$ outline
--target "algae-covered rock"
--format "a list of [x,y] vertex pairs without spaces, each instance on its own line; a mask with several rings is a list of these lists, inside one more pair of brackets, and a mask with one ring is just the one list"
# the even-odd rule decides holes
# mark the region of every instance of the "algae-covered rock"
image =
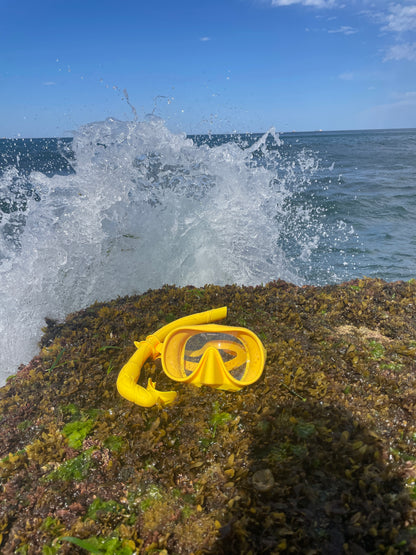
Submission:
[[[261,287],[209,286],[199,289],[169,287],[92,306],[68,317],[64,323],[48,321],[39,354],[0,390],[0,550],[2,554],[132,553],[306,553],[311,554],[416,553],[416,284],[366,279],[324,287],[299,287],[279,281]],[[144,386],[150,376],[160,390],[176,389],[179,396],[173,405],[145,409],[128,402],[117,394],[116,381],[119,370],[135,350],[134,344],[175,318],[225,305],[229,307],[226,324],[249,327],[262,339],[268,356],[261,380],[237,393],[181,385],[168,380],[157,361],[145,364],[140,381]]]

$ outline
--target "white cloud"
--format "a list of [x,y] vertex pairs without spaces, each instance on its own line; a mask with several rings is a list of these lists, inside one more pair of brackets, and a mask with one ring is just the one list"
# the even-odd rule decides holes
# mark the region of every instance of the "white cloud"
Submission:
[[412,109],[411,113],[415,116],[416,100],[416,91],[409,91],[402,93],[396,93],[393,97],[393,102],[380,105],[373,107],[373,110],[386,111],[392,111],[406,109]]
[[385,30],[395,32],[403,32],[416,30],[416,3],[412,5],[405,6],[400,4],[394,4],[390,6],[390,13],[385,15],[385,21],[386,25],[382,28]]
[[401,60],[416,61],[416,43],[404,43],[402,44],[397,44],[390,47],[386,54],[383,61],[397,61]]
[[416,0],[406,0],[396,1],[394,2],[383,1],[384,7],[380,7],[373,5],[372,9],[361,12],[368,17],[380,27],[381,31],[390,33],[395,37],[396,43],[390,46],[386,46],[384,50],[385,55],[382,61],[395,61],[406,60],[416,62],[416,42],[405,42],[403,34],[416,31]]
[[406,91],[408,92],[400,93],[396,93],[395,96],[398,102],[406,104],[412,104],[412,105],[416,103],[416,91]]
[[393,93],[392,98],[393,102],[386,104],[377,106],[379,108],[416,108],[416,91],[409,91],[401,93]]
[[408,91],[410,92],[398,93],[392,96],[392,102],[388,102],[384,104],[376,105],[367,110],[361,114],[362,124],[366,127],[382,128],[395,127],[412,127],[416,126],[416,91]]
[[[390,33],[395,37],[396,44],[385,47],[383,62],[404,60],[416,62],[416,42],[405,42],[402,34],[416,31],[416,0],[371,0],[350,0],[350,5],[361,5],[360,15],[372,20],[382,31]],[[312,7],[320,9],[329,8],[346,8],[346,3],[342,0],[259,0],[267,3],[273,7],[294,6]],[[357,34],[359,29],[346,25],[342,25],[337,28],[325,30],[330,34],[343,34],[347,36]],[[305,31],[318,31],[309,27]]]
[[207,36],[203,36],[205,37],[201,37],[200,40],[202,42],[206,42],[211,40],[211,38]]
[[336,6],[338,0],[271,0],[271,5],[274,7],[288,6],[298,4],[305,6],[309,6],[319,8],[331,8]]
[[328,29],[328,33],[333,34],[337,33],[341,33],[346,35],[350,35],[355,34],[359,31],[349,26],[342,26],[337,29],[329,30]]
[[352,72],[344,72],[337,77],[340,79],[346,81],[352,81],[354,78],[354,73]]

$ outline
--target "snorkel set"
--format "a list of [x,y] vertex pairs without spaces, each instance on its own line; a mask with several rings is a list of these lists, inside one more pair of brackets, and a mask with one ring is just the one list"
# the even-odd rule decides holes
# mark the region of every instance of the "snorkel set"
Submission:
[[159,404],[165,405],[173,402],[177,395],[175,391],[158,391],[154,382],[149,378],[147,387],[145,388],[137,384],[143,366],[148,359],[161,359],[163,369],[166,375],[174,381],[192,384],[198,387],[205,385],[218,389],[230,391],[238,391],[258,380],[263,371],[266,355],[265,350],[259,338],[247,328],[225,326],[211,323],[226,318],[227,308],[223,307],[181,318],[161,328],[141,342],[135,342],[137,350],[120,371],[117,381],[117,388],[120,395],[140,406],[149,407]]

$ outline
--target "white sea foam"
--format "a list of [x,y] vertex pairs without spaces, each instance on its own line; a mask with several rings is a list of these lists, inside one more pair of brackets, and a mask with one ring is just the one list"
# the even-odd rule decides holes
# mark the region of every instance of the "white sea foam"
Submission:
[[[271,130],[248,149],[232,141],[218,146],[197,145],[184,135],[170,133],[162,121],[154,118],[144,122],[122,122],[111,119],[83,127],[73,135],[74,174],[49,176],[33,172],[28,179],[35,193],[25,199],[25,210],[20,213],[20,234],[15,233],[13,246],[7,239],[6,226],[13,226],[12,215],[5,215],[1,223],[0,264],[0,383],[22,363],[26,363],[36,354],[45,317],[59,319],[94,302],[157,288],[167,283],[178,285],[216,283],[256,284],[280,278],[299,283],[302,279],[285,253],[285,240],[297,241],[299,252],[304,260],[319,243],[320,224],[312,219],[307,207],[290,205],[290,197],[306,183],[316,169],[316,159],[303,153],[297,162],[281,160],[279,137]],[[19,177],[10,170],[0,178],[0,188]],[[266,141],[274,143],[274,148],[266,149]]]

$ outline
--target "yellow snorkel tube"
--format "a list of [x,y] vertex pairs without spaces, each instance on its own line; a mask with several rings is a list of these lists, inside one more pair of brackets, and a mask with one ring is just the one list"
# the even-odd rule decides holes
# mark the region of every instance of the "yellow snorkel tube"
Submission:
[[173,380],[192,384],[198,386],[207,385],[219,389],[237,391],[257,380],[263,371],[266,353],[260,339],[248,329],[210,324],[212,322],[224,319],[227,314],[227,307],[222,307],[181,318],[161,328],[141,342],[135,342],[137,350],[121,370],[117,380],[117,389],[121,396],[143,407],[150,407],[156,404],[170,404],[178,394],[174,391],[161,392],[156,389],[156,384],[149,378],[147,388],[137,385],[141,370],[148,358],[161,358],[163,370]]

